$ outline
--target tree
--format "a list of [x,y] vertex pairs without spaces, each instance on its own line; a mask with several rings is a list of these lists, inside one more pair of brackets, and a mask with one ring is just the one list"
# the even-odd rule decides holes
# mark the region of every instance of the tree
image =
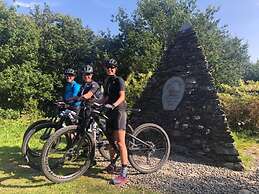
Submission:
[[95,58],[93,54],[94,42],[95,37],[92,31],[88,28],[83,27],[82,23],[80,19],[74,18],[60,14],[51,12],[50,8],[46,4],[42,11],[39,7],[35,7],[31,14],[32,18],[39,28],[41,32],[40,35],[39,62],[41,65],[41,69],[52,74],[57,75],[62,75],[64,71],[67,67],[73,67],[77,69],[81,68],[81,66],[89,62]]
[[17,14],[15,8],[7,8],[1,1],[0,6],[0,61],[1,65],[0,70],[0,77],[3,83],[0,87],[1,97],[0,102],[0,106],[4,108],[13,108],[19,110],[27,109],[30,107],[35,108],[41,106],[45,101],[52,100],[57,96],[62,95],[61,91],[63,78],[64,69],[71,66],[77,69],[81,69],[83,65],[96,58],[94,50],[94,46],[95,36],[90,29],[83,27],[82,22],[78,19],[60,14],[52,13],[46,4],[42,11],[37,6],[30,16]]
[[248,66],[247,71],[245,73],[245,80],[248,80],[259,81],[259,60],[257,60],[257,62],[253,64],[250,64],[250,66]]
[[[196,2],[195,0],[183,0],[179,1],[173,0],[140,0],[137,9],[131,17],[127,15],[121,8],[114,21],[118,22],[120,31],[120,35],[116,37],[123,45],[116,50],[124,51],[118,54],[132,67],[132,71],[136,69],[145,69],[146,71],[140,70],[143,72],[153,71],[160,62],[160,60],[164,52],[167,48],[168,44],[172,44],[179,29],[186,22],[190,22],[197,33],[198,39],[202,47],[209,64],[211,65],[211,71],[217,86],[221,83],[226,83],[232,85],[237,84],[239,79],[243,78],[245,70],[249,63],[249,57],[247,47],[249,46],[240,39],[236,37],[231,37],[226,26],[220,27],[219,24],[219,20],[214,18],[219,8],[217,8],[210,6],[203,12],[197,9]],[[134,62],[137,61],[138,68],[134,68]],[[134,60],[135,57],[144,60]],[[146,61],[153,65],[146,65]]]
[[231,37],[227,30],[227,26],[219,27],[220,19],[215,19],[215,15],[219,9],[214,7],[208,7],[204,13],[200,12],[196,12],[192,18],[192,22],[197,33],[199,42],[202,46],[205,55],[211,68],[212,74],[215,80],[215,84],[219,87],[221,83],[232,85],[238,84],[239,80],[243,78],[246,70],[249,64],[248,45],[240,39],[236,37]]
[[20,65],[27,61],[37,61],[37,53],[39,46],[39,31],[33,21],[32,21],[26,16],[20,15],[18,16],[13,8],[7,9],[4,4],[0,0],[0,60],[0,64],[1,62],[0,71],[1,71],[10,66],[15,65]]

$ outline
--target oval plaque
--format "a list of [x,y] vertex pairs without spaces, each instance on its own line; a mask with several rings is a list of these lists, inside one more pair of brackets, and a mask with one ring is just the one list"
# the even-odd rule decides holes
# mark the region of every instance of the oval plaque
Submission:
[[183,97],[185,89],[185,84],[184,80],[180,77],[171,77],[169,80],[168,79],[164,85],[162,93],[162,99],[163,109],[166,110],[175,110],[180,103]]

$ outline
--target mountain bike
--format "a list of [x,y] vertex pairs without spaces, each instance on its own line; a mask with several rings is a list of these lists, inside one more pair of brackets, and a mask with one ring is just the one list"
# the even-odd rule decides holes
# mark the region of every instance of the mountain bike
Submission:
[[[100,104],[94,103],[92,106],[88,107],[83,110],[84,114],[80,116],[78,125],[67,126],[60,129],[53,134],[44,145],[42,152],[41,159],[42,170],[45,176],[52,182],[59,183],[72,180],[84,174],[90,167],[91,163],[95,157],[95,145],[92,133],[89,133],[89,128],[93,122],[96,122],[106,135],[107,134],[104,128],[100,124],[100,119],[109,119],[106,115],[107,109]],[[131,165],[137,170],[142,173],[151,173],[160,169],[168,159],[170,151],[170,143],[167,133],[159,126],[152,123],[146,123],[139,126],[132,132],[126,132],[126,144],[128,151],[128,158]],[[119,153],[117,145],[113,143],[112,145],[117,154],[115,158],[114,162],[119,159]],[[68,143],[67,136],[73,136]],[[89,119],[87,121],[84,115],[87,115]]]
[[40,165],[39,161],[41,153],[42,148],[45,142],[54,132],[60,128],[73,124],[77,123],[77,113],[67,104],[63,102],[55,102],[54,104],[55,106],[56,114],[49,119],[45,119],[37,121],[31,124],[27,129],[24,134],[23,138],[23,142],[21,148],[22,153],[25,159],[29,166],[36,169],[40,169]]
[[[45,119],[37,121],[31,124],[27,129],[24,134],[23,141],[21,148],[22,153],[26,161],[29,166],[35,169],[41,169],[40,161],[41,151],[44,144],[47,140],[54,132],[63,127],[78,123],[78,117],[76,112],[67,104],[63,102],[56,102],[54,104],[57,110],[55,115],[49,119]],[[104,158],[109,160],[108,145],[109,144],[105,136],[100,129],[96,123],[92,123],[91,127],[89,129],[89,133],[90,131],[94,134],[96,141],[96,146],[100,153]],[[101,120],[101,124],[105,126],[105,121]]]

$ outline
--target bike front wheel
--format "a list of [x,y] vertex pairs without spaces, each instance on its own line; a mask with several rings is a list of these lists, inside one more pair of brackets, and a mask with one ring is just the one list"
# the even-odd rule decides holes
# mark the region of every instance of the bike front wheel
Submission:
[[151,123],[147,123],[139,126],[134,130],[133,134],[128,138],[130,139],[128,143],[129,161],[133,167],[137,170],[142,173],[150,173],[155,172],[161,168],[164,165],[168,158],[170,153],[170,141],[168,136],[164,130],[159,126],[155,124]]
[[[88,134],[81,135],[78,129],[77,125],[72,125],[60,129],[53,134],[46,143],[43,148],[41,162],[43,174],[51,181],[56,183],[60,183],[72,180],[82,175],[87,171],[94,156],[94,142],[90,135]],[[70,141],[67,140],[69,136]]]

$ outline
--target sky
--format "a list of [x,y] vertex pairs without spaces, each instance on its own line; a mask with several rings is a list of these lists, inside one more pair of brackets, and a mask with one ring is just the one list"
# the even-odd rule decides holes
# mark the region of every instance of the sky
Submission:
[[[22,13],[28,13],[31,8],[36,4],[43,5],[45,1],[50,6],[53,11],[58,12],[79,18],[84,22],[82,23],[97,33],[104,31],[110,30],[112,34],[118,34],[118,24],[111,22],[112,15],[116,15],[119,7],[125,8],[128,13],[132,13],[134,9],[136,9],[137,0],[54,0],[4,0],[7,5],[19,5],[18,11]],[[210,5],[219,6],[220,10],[216,15],[217,18],[221,20],[220,25],[228,25],[228,29],[231,34],[240,38],[249,45],[248,51],[252,62],[256,62],[257,58],[259,61],[259,0],[197,0],[198,9],[202,10],[206,9]]]

